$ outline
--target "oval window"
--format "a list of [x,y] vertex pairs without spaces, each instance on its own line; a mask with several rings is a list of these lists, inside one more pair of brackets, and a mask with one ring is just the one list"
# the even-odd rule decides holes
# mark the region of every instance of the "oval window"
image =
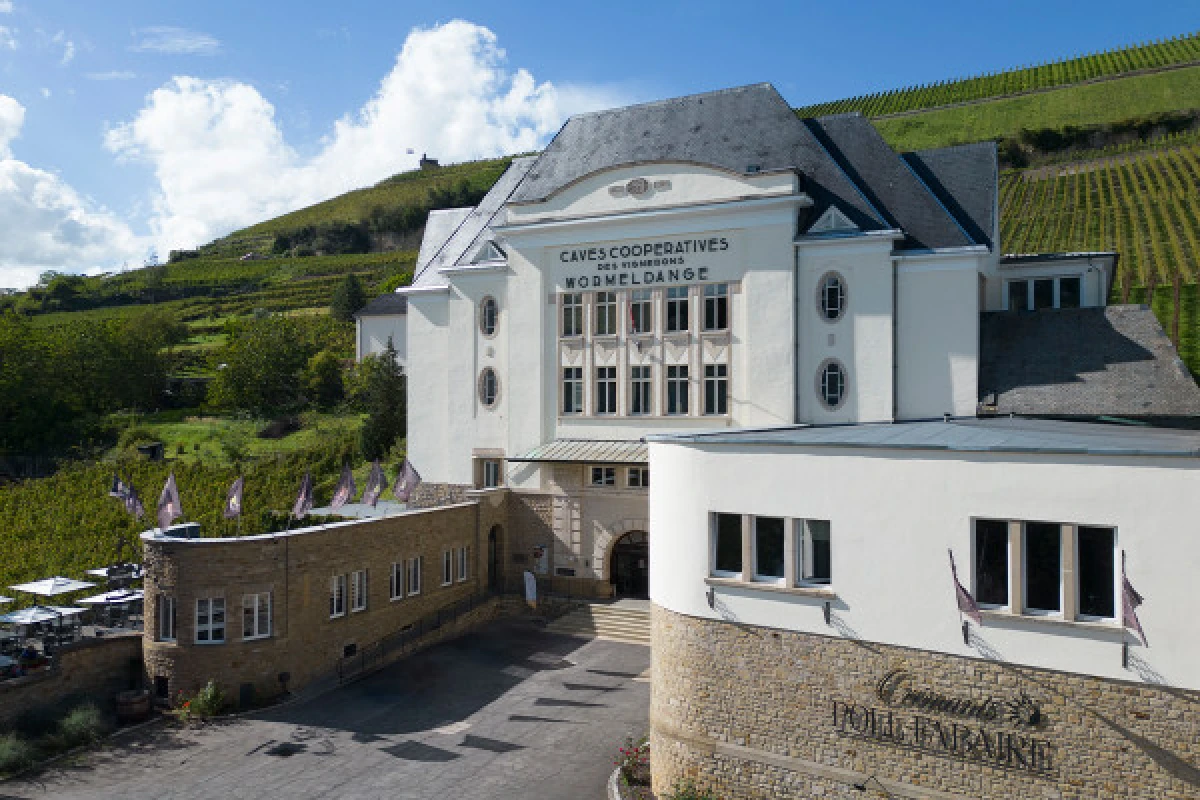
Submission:
[[835,321],[841,318],[844,312],[846,304],[846,286],[844,278],[836,272],[828,272],[821,278],[818,288],[818,301],[819,309],[823,318],[828,321]]
[[482,301],[480,307],[480,329],[483,335],[490,337],[494,335],[496,330],[498,311],[497,304],[494,298],[490,296],[486,296]]
[[840,362],[832,360],[824,362],[819,370],[818,381],[818,394],[823,406],[831,411],[841,406],[845,398],[846,380],[846,371]]
[[480,402],[486,407],[491,408],[496,404],[498,396],[498,378],[493,368],[484,368],[480,376],[479,383],[479,394]]

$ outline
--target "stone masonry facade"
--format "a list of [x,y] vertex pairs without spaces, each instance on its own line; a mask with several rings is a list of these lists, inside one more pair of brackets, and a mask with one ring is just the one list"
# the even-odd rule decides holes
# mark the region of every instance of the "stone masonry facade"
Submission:
[[984,798],[999,800],[1123,798],[1179,800],[1200,798],[1200,693],[1149,683],[1122,682],[896,647],[841,637],[804,634],[683,616],[654,605],[651,723],[652,772],[655,790],[663,794],[685,780],[728,800],[756,798],[859,798],[884,795],[880,788],[904,798]]

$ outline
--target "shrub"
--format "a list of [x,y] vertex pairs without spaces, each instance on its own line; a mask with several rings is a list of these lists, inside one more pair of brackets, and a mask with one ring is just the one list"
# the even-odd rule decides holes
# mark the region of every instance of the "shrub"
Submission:
[[0,773],[12,773],[31,765],[34,761],[33,748],[23,739],[13,733],[0,734]]
[[699,790],[691,780],[678,782],[666,797],[665,800],[716,800],[716,796],[709,790]]
[[224,694],[214,680],[210,680],[192,699],[191,708],[193,713],[201,717],[210,717],[219,714],[225,703]]
[[614,762],[620,769],[622,776],[627,783],[633,785],[643,785],[648,783],[648,776],[646,772],[648,768],[650,747],[647,737],[644,736],[637,740],[627,736],[624,747],[619,748],[619,756]]
[[59,725],[58,734],[64,748],[68,748],[93,743],[99,740],[105,732],[106,726],[104,719],[99,709],[93,703],[87,703],[71,710],[62,720]]

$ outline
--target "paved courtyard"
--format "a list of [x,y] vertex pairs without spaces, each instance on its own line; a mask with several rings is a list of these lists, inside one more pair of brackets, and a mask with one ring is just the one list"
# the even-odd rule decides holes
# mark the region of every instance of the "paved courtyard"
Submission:
[[326,798],[524,798],[602,799],[614,752],[627,735],[639,735],[647,729],[649,648],[633,645],[552,635],[530,621],[516,620],[432,648],[360,681],[303,702],[190,730],[160,724],[120,739],[102,749],[29,778],[0,783],[0,800],[15,798]]

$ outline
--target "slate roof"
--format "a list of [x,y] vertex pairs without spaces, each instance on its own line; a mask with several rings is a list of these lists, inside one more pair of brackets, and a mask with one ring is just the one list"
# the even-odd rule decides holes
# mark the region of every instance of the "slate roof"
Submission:
[[474,209],[470,207],[459,208],[431,210],[427,218],[426,224],[415,267],[417,275],[442,248],[458,228]]
[[981,314],[979,388],[982,403],[993,399],[996,413],[1054,416],[1174,417],[1200,415],[1200,390],[1149,307],[1128,305],[1025,313],[992,312]]
[[394,292],[390,292],[373,299],[353,315],[357,318],[361,317],[402,315],[407,313],[407,297]]
[[991,247],[998,230],[998,165],[996,144],[991,141],[906,153],[902,157],[924,183],[959,222],[975,242]]
[[1092,455],[1200,457],[1200,432],[1068,421],[1013,418],[956,418],[948,420],[815,426],[793,426],[770,429],[652,435],[645,438],[650,442],[733,445],[782,446],[981,452]]
[[507,459],[516,462],[596,463],[625,464],[639,464],[646,463],[648,459],[646,443],[639,440],[592,440],[567,438],[557,439],[537,447],[527,453]]

